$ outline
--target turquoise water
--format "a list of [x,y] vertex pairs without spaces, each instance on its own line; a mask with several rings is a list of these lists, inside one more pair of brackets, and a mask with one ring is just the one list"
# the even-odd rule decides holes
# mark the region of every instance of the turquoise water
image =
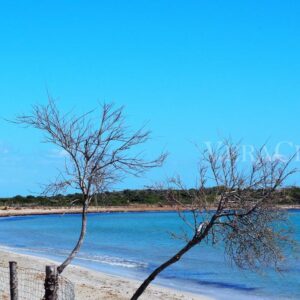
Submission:
[[[180,240],[171,239],[170,232],[177,232],[184,228],[184,224],[175,212],[146,212],[144,213],[116,213],[90,214],[89,219],[87,237],[81,253],[74,263],[90,268],[118,275],[141,279],[147,276],[151,270],[177,252],[184,243]],[[205,245],[195,248],[178,263],[164,272],[155,282],[161,284],[194,292],[209,295],[219,299],[300,299],[300,261],[293,257],[289,257],[282,267],[283,271],[279,274],[267,269],[263,275],[238,270],[227,263],[221,247],[216,249]],[[65,256],[72,248],[77,238],[80,227],[80,215],[47,215],[44,216],[12,217],[0,219],[0,244],[19,252],[32,254],[62,261]],[[295,228],[295,237],[300,243],[300,211],[290,211],[289,216]]]

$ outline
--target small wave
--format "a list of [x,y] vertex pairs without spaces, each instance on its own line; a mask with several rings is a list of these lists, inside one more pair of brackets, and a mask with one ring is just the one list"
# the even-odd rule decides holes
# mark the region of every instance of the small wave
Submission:
[[[74,259],[89,262],[95,262],[101,264],[105,264],[113,266],[117,266],[127,268],[143,269],[147,268],[147,264],[142,262],[138,262],[133,260],[116,257],[109,256],[105,255],[93,255],[85,253],[81,253]],[[15,245],[14,247],[0,246],[0,249],[10,251],[21,252],[19,251],[25,252],[28,254],[42,254],[46,256],[65,257],[71,252],[67,250],[61,250],[50,248],[43,248],[37,249],[25,247],[21,245]],[[55,253],[55,255],[52,254]]]
[[147,264],[146,263],[138,262],[131,260],[124,259],[116,257],[104,256],[95,256],[97,255],[89,256],[85,256],[81,255],[77,257],[77,260],[80,260],[94,262],[111,265],[114,266],[119,266],[129,268],[142,269],[147,268]]

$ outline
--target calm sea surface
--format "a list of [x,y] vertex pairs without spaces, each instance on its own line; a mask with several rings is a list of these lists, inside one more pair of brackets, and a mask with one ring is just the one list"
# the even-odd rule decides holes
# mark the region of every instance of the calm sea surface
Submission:
[[[170,232],[177,232],[184,228],[184,224],[175,212],[146,212],[144,213],[122,213],[90,214],[89,219],[87,237],[81,252],[75,263],[79,265],[113,274],[141,279],[147,276],[151,270],[177,252],[183,244],[183,241],[171,239]],[[294,257],[289,257],[282,267],[283,271],[279,274],[267,269],[264,274],[260,275],[238,270],[229,264],[224,256],[221,245],[217,249],[204,245],[195,248],[178,263],[164,272],[155,282],[172,287],[212,296],[218,299],[300,299],[300,261]],[[2,247],[9,247],[15,251],[50,258],[61,261],[75,244],[80,228],[80,215],[48,215],[46,216],[12,217],[0,219],[0,243]],[[300,242],[300,210],[289,211],[289,217],[294,226],[296,239]]]

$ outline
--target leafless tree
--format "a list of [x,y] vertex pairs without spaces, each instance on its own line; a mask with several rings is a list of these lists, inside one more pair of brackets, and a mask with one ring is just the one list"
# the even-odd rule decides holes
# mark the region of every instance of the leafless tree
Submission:
[[136,131],[132,131],[126,126],[124,117],[123,108],[116,108],[111,104],[104,104],[101,108],[100,117],[94,118],[95,110],[79,116],[74,116],[73,113],[61,114],[54,101],[50,99],[47,105],[43,106],[42,105],[34,106],[30,115],[22,115],[18,117],[15,122],[41,130],[45,135],[45,142],[53,144],[57,146],[64,151],[66,155],[65,166],[56,180],[52,183],[46,186],[45,193],[56,194],[70,189],[79,190],[82,196],[81,202],[82,206],[82,222],[80,236],[74,248],[67,258],[58,268],[58,272],[60,275],[71,262],[79,251],[84,240],[87,226],[87,213],[89,205],[96,194],[100,193],[110,185],[121,180],[125,174],[129,174],[137,176],[152,168],[161,166],[167,155],[163,154],[152,160],[148,160],[144,157],[142,152],[137,152],[138,146],[145,143],[150,138],[150,132],[142,128]]
[[[271,159],[263,154],[263,147],[256,152],[255,158],[250,165],[244,165],[239,145],[226,140],[222,145],[208,151],[204,151],[201,155],[199,170],[199,183],[197,189],[186,189],[179,178],[173,179],[171,187],[167,191],[167,199],[177,205],[180,209],[185,208],[188,213],[179,210],[179,215],[189,227],[189,231],[184,234],[186,242],[185,246],[168,260],[154,270],[138,289],[131,299],[136,300],[141,296],[151,282],[164,270],[181,259],[184,254],[197,245],[204,242],[210,243],[214,245],[220,241],[224,242],[226,255],[239,267],[254,270],[259,270],[264,266],[276,265],[284,257],[282,249],[283,245],[289,242],[289,232],[275,222],[285,222],[284,211],[276,209],[279,195],[278,190],[284,182],[296,170],[290,169],[291,157],[287,162],[276,159]],[[213,211],[211,201],[212,195],[214,206]]]

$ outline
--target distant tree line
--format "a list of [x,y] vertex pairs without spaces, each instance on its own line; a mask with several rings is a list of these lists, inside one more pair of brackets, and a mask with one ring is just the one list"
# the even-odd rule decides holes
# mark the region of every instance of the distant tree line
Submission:
[[[98,206],[123,206],[139,204],[158,205],[167,205],[165,194],[165,190],[146,189],[140,190],[132,190],[126,189],[122,191],[105,192],[94,196],[91,205]],[[51,197],[27,195],[29,196],[22,196],[18,195],[10,198],[0,198],[0,206],[5,207],[5,206],[14,207],[23,206],[21,207],[48,206],[80,206],[81,204],[79,200],[83,198],[80,193],[73,193],[75,194],[59,195]],[[300,187],[288,187],[277,191],[279,203],[283,205],[300,205]],[[207,189],[208,201],[213,206],[217,201],[217,189],[213,187]],[[178,190],[180,197],[182,202],[188,205],[190,200],[190,199],[187,195],[186,191],[182,190],[183,191]]]

